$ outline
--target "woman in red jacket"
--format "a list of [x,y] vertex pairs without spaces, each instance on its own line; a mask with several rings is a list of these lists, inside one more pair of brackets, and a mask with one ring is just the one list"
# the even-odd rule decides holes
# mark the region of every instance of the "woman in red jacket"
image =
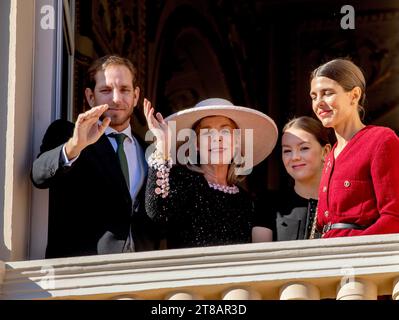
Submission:
[[317,226],[322,232],[324,238],[332,237],[395,233],[399,233],[399,139],[395,132],[388,128],[363,124],[359,112],[363,111],[366,83],[362,71],[351,61],[343,59],[335,59],[320,66],[311,73],[311,89],[310,93],[313,110],[324,126],[333,128],[336,134],[337,142],[326,159],[320,184]]

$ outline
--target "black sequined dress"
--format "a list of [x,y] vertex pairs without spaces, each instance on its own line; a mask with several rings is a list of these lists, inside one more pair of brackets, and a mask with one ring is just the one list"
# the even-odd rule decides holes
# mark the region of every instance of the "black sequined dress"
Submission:
[[146,189],[146,206],[147,214],[155,221],[161,224],[165,232],[168,248],[182,248],[221,245],[245,243],[251,242],[251,231],[253,223],[254,213],[253,203],[249,195],[242,188],[237,194],[230,194],[211,188],[202,174],[193,171],[184,166],[176,165],[171,168],[169,178],[170,191],[167,197],[163,198],[155,193],[157,177],[157,171],[150,166]]

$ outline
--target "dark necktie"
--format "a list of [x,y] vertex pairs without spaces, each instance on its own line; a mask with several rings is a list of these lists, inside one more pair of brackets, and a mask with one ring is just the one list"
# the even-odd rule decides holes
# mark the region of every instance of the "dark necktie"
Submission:
[[124,153],[123,143],[127,135],[126,135],[122,133],[118,134],[116,133],[112,133],[107,136],[114,138],[116,140],[117,144],[117,148],[116,152],[118,156],[121,169],[125,178],[128,188],[130,188],[128,163],[127,160],[125,152]]

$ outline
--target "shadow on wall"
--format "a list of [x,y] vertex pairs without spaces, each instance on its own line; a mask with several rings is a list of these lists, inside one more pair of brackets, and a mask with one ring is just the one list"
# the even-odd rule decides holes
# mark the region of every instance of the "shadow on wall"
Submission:
[[0,1],[0,85],[0,142],[0,260],[7,260],[10,255],[10,252],[4,242],[4,215],[5,207],[4,209],[5,199],[5,168],[6,140],[7,118],[7,108],[3,106],[7,106],[8,90],[8,64],[9,32],[8,34],[9,27],[10,1]]
[[[43,266],[39,271],[28,271],[27,269],[21,268],[13,269],[7,262],[5,265],[5,274],[0,294],[0,300],[22,300],[51,298],[53,296],[46,290],[51,290],[55,288],[54,275],[53,269],[49,266]],[[36,278],[40,277],[40,281],[35,281],[30,278]]]

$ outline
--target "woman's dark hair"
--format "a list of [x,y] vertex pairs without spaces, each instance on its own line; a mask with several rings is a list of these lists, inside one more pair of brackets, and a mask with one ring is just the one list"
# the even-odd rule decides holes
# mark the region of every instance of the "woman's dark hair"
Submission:
[[351,61],[347,59],[342,58],[338,58],[330,61],[320,66],[313,70],[310,77],[310,81],[317,77],[326,77],[331,79],[337,82],[347,92],[352,90],[353,88],[358,87],[360,88],[362,92],[358,103],[359,105],[359,113],[364,112],[364,106],[366,99],[366,81],[363,73],[361,69]]

